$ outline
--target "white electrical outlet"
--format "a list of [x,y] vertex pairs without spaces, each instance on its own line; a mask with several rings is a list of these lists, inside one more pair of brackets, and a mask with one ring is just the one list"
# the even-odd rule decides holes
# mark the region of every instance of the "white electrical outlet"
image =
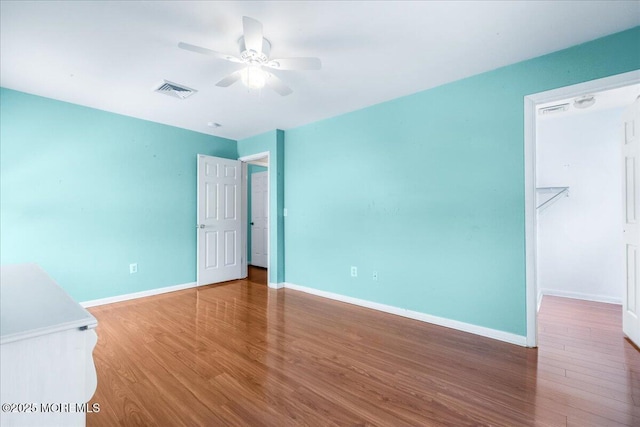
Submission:
[[378,279],[378,275],[377,271],[374,271],[372,275],[372,279],[373,281],[377,281]]
[[137,273],[138,269],[138,267],[137,263],[133,263],[129,265],[130,273],[131,274]]
[[351,277],[357,277],[357,267],[355,266],[351,266]]

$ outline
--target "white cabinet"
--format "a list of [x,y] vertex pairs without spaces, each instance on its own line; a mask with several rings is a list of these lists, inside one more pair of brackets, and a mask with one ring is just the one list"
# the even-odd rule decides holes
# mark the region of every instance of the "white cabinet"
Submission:
[[3,406],[0,421],[1,426],[84,426],[86,421],[86,404],[95,392],[97,381],[92,355],[97,339],[94,329],[98,321],[86,310],[77,303],[36,264],[2,265],[0,272],[0,402]]

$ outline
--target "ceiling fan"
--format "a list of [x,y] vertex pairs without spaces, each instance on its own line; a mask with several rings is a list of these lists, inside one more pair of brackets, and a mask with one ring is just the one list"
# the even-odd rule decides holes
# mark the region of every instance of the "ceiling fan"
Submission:
[[238,41],[240,56],[236,56],[217,52],[209,49],[181,42],[177,44],[179,48],[211,56],[244,65],[245,67],[228,75],[218,82],[216,86],[227,87],[240,80],[248,87],[254,89],[261,89],[266,85],[282,96],[290,95],[293,91],[281,79],[264,68],[269,68],[279,70],[319,70],[321,66],[320,58],[308,57],[269,59],[271,43],[263,37],[263,24],[252,18],[243,16],[243,35]]

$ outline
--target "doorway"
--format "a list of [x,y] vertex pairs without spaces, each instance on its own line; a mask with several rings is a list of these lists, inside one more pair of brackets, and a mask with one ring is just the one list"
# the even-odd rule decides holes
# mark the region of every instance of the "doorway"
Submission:
[[243,277],[260,277],[259,282],[268,282],[268,273],[270,262],[270,245],[271,223],[269,219],[270,192],[269,177],[270,171],[269,167],[270,161],[269,151],[249,156],[241,157],[243,184],[242,207],[243,237]]
[[[538,181],[536,172],[537,146],[539,123],[539,117],[543,114],[542,109],[555,107],[556,111],[548,114],[562,113],[569,110],[567,99],[572,102],[578,99],[588,99],[591,95],[625,87],[640,84],[640,72],[632,72],[596,80],[541,93],[526,96],[524,100],[525,114],[525,174],[526,272],[527,311],[527,347],[537,347],[537,313],[542,295],[538,274],[538,216],[539,212],[538,207],[545,201],[550,200],[548,194],[543,200],[538,195]],[[568,186],[558,183],[553,185],[543,186],[554,189]],[[562,202],[561,198],[567,195],[558,192],[556,200]],[[621,180],[618,188],[622,193]]]
[[266,269],[268,266],[268,226],[269,222],[268,199],[268,169],[260,165],[248,164],[248,218],[249,222],[248,231],[248,249],[247,253],[249,265]]

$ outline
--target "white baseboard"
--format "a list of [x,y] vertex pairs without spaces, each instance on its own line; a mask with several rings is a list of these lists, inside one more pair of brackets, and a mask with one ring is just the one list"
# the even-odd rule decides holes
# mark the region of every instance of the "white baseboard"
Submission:
[[410,310],[387,305],[333,293],[285,282],[284,287],[322,297],[376,310],[413,319],[446,327],[482,336],[521,346],[526,346],[526,337],[506,332],[449,319]]
[[188,283],[154,289],[133,293],[104,298],[86,301],[79,303],[85,308],[113,303],[150,296],[171,292],[192,288],[197,286],[197,282]]
[[269,288],[278,289],[284,288],[285,287],[285,283],[283,282],[275,283],[269,282],[268,285]]
[[544,295],[557,296],[590,301],[608,303],[622,305],[622,299],[614,297],[576,292],[560,290],[546,289],[542,289],[541,292]]

